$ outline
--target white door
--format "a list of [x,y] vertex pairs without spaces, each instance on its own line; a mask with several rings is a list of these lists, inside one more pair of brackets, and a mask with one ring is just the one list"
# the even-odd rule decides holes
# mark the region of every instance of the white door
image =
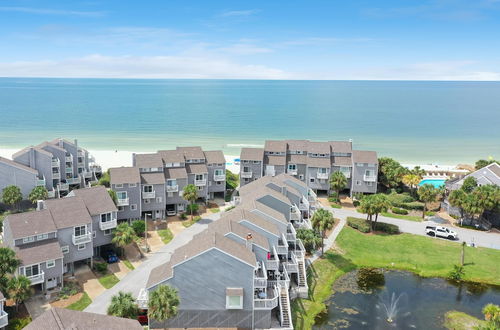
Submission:
[[266,176],[274,176],[275,174],[274,165],[266,165]]
[[47,289],[49,289],[53,288],[57,286],[57,278],[51,278],[47,280]]

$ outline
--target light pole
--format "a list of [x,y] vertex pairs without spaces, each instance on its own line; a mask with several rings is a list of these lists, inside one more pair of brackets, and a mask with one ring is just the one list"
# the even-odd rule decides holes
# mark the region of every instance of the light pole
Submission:
[[144,214],[145,222],[145,242],[146,252],[149,252],[149,247],[147,241],[148,231],[147,220],[147,216],[150,216],[152,219],[152,214],[150,213],[146,213]]

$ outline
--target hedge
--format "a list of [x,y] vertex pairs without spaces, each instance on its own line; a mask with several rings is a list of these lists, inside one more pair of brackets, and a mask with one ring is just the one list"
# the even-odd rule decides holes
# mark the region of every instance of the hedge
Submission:
[[389,234],[398,234],[400,233],[399,228],[397,225],[389,224],[390,223],[377,222],[375,225],[375,229],[376,231],[380,231]]
[[402,215],[407,215],[408,213],[408,211],[404,209],[395,207],[394,207],[391,209],[392,213]]
[[424,204],[420,202],[414,201],[416,202],[404,203],[399,203],[391,202],[392,206],[399,208],[402,208],[408,210],[417,210],[422,211],[424,207]]
[[[347,220],[347,224],[351,227],[363,233],[367,233],[370,232],[370,222],[365,219],[360,218],[348,217]],[[390,224],[386,223],[378,222],[375,225],[374,230],[383,232],[389,234],[396,234],[400,233],[399,228],[397,225]]]
[[415,199],[413,197],[406,193],[400,194],[392,193],[388,195],[387,196],[391,204],[397,204],[410,203],[415,201]]

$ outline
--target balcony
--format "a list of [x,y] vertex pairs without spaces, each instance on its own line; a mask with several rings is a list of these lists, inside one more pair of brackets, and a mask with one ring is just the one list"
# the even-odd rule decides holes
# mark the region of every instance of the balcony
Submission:
[[74,185],[79,184],[81,183],[81,179],[79,177],[75,177],[73,178],[66,178],[66,182],[69,184]]
[[258,296],[254,296],[254,309],[272,309],[278,306],[279,292],[276,286],[274,286],[272,290],[268,289],[266,298],[259,298]]
[[41,177],[43,178],[37,178],[37,180],[36,185],[39,186],[45,186],[46,180],[45,182],[45,177]]
[[59,169],[60,165],[60,162],[58,158],[53,158],[51,162],[51,167],[58,167]]
[[72,241],[74,245],[78,245],[88,243],[92,241],[92,233],[87,233],[79,236],[75,236],[75,234],[72,235]]
[[317,174],[317,178],[320,179],[327,179],[329,178],[329,174],[328,172],[326,173],[318,172]]
[[251,172],[241,172],[241,178],[252,178],[252,174],[254,174],[250,171]]
[[55,198],[55,190],[53,189],[49,191],[48,192],[48,198]]
[[99,222],[99,226],[102,231],[116,228],[117,226],[117,221],[116,219],[112,219],[111,221],[102,222],[102,221]]
[[301,212],[298,207],[294,204],[291,208],[290,214],[290,218],[291,220],[300,221],[301,219]]
[[167,185],[166,187],[166,191],[169,192],[178,192],[179,188],[179,186],[177,185]]
[[69,184],[67,183],[59,183],[57,186],[59,190],[64,191],[70,190],[69,189]]
[[89,172],[85,171],[83,173],[84,178],[89,179],[91,179],[93,174],[91,173],[93,172]]
[[31,285],[34,285],[42,283],[45,281],[44,277],[44,273],[43,271],[38,274],[30,276],[25,276],[31,281]]
[[85,154],[83,150],[78,150],[78,157],[85,157]]
[[288,241],[295,242],[296,238],[296,232],[295,228],[291,225],[290,225],[287,230],[286,236],[287,240]]
[[70,155],[66,155],[65,158],[65,162],[71,162],[69,163],[73,162],[73,157],[70,153]]
[[272,169],[267,169],[266,167],[265,174],[267,176],[275,176],[275,172],[274,168]]
[[91,171],[95,172],[96,173],[102,173],[102,169],[101,166],[97,165],[93,165],[91,166],[90,167]]
[[143,199],[148,199],[155,198],[155,191],[149,192],[145,192],[143,191],[142,195]]
[[118,198],[117,201],[117,206],[128,206],[129,204],[129,199],[128,197],[126,198]]
[[6,327],[8,323],[8,315],[5,311],[1,310],[0,311],[0,328]]
[[366,173],[363,177],[363,180],[366,182],[376,182],[377,178],[376,176],[370,175],[366,175]]
[[203,179],[199,180],[195,180],[194,182],[195,186],[206,186],[207,182],[207,180],[206,179]]
[[65,169],[65,173],[73,173],[73,168],[71,167],[66,167]]
[[214,174],[214,181],[218,182],[223,181],[227,180],[226,179],[226,177],[223,173],[223,175],[218,175]]
[[279,260],[277,257],[277,253],[275,247],[273,247],[273,251],[274,255],[269,259],[265,261],[265,266],[267,270],[278,270],[279,268]]
[[52,174],[52,178],[55,179],[60,180],[61,176],[59,172],[53,172]]
[[299,209],[304,211],[308,211],[310,206],[310,205],[309,201],[305,198],[303,197],[300,202],[299,205]]

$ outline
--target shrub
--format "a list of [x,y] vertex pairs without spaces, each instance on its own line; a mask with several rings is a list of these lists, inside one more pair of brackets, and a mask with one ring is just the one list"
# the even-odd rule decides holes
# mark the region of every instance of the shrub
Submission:
[[297,231],[297,238],[298,238],[302,241],[307,252],[310,253],[320,247],[321,243],[321,238],[316,231],[312,229],[300,228]]
[[230,202],[232,198],[232,195],[229,193],[228,192],[225,196],[225,202]]
[[59,293],[58,294],[59,299],[66,299],[70,296],[72,296],[78,293],[79,292],[79,288],[78,287],[75,283],[69,282],[67,283],[65,283],[64,287],[60,289]]
[[360,201],[356,200],[353,201],[353,206],[356,207],[358,207],[360,205]]
[[186,213],[181,213],[180,216],[181,221],[182,220],[186,220],[188,217]]
[[394,205],[395,204],[397,204],[410,203],[415,201],[415,199],[408,194],[406,193],[400,194],[394,193],[390,193],[392,194],[387,195],[387,199],[388,198],[390,203]]
[[234,204],[233,206],[231,206],[225,209],[225,212],[227,212],[235,208]]
[[437,213],[434,211],[428,211],[424,213],[426,214],[424,215],[429,216],[433,216]]
[[134,231],[137,236],[141,236],[144,234],[145,230],[145,224],[144,220],[135,220],[137,221],[133,221],[131,225]]
[[364,219],[351,217],[347,217],[347,224],[351,227],[363,233],[367,233],[370,232],[370,224]]
[[341,207],[341,205],[335,203],[331,203],[330,206],[333,208],[340,209]]
[[465,270],[463,266],[458,265],[454,265],[453,268],[448,275],[448,277],[450,280],[457,281],[461,281],[463,278],[465,274]]
[[395,207],[394,207],[391,209],[392,213],[402,215],[407,215],[408,213],[408,211],[404,209]]
[[198,212],[199,206],[199,205],[195,203],[193,204],[188,204],[186,208],[186,212],[190,214],[193,213],[193,214]]
[[416,202],[402,203],[398,203],[394,202],[390,203],[395,207],[402,208],[409,210],[417,210],[422,211],[424,207],[424,204],[420,202],[414,201]]
[[400,233],[399,228],[397,225],[389,224],[390,223],[377,222],[374,227],[374,228],[376,231],[380,231],[385,233],[393,235],[394,234],[398,234]]
[[108,264],[105,262],[95,262],[94,264],[94,268],[97,272],[101,273],[105,273],[107,272]]
[[25,328],[28,324],[30,324],[32,320],[30,316],[23,318],[14,318],[9,320],[8,329],[16,330],[20,330]]
[[328,197],[328,201],[331,203],[336,203],[338,202],[338,198],[336,197]]

